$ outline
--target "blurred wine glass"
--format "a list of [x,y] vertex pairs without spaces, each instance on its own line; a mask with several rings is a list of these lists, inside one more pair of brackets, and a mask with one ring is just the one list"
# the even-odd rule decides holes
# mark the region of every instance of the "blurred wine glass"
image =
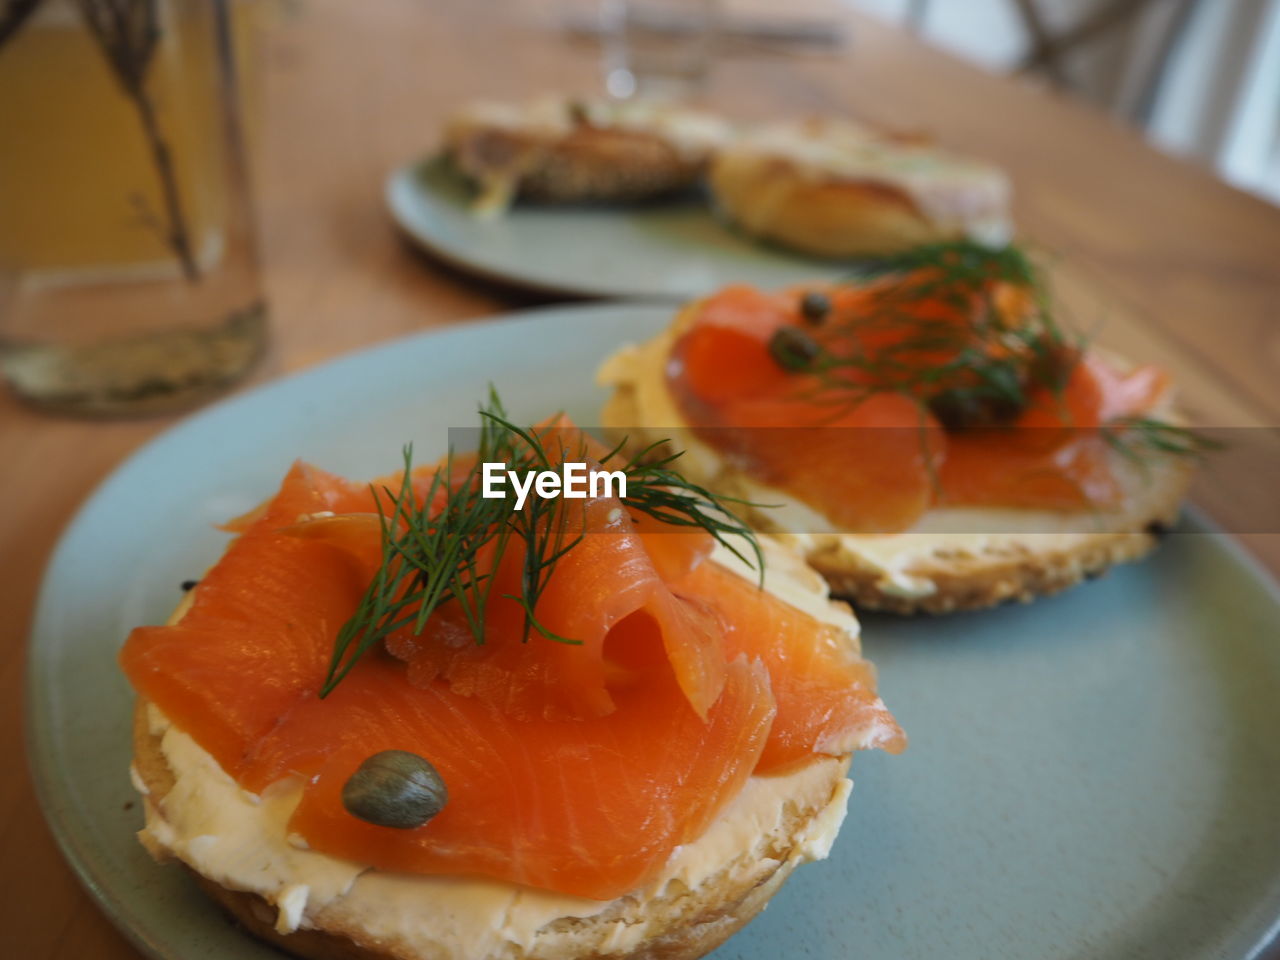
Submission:
[[610,96],[620,99],[639,97],[678,100],[696,96],[705,88],[711,68],[714,43],[720,20],[719,0],[601,0],[600,19],[605,87]]

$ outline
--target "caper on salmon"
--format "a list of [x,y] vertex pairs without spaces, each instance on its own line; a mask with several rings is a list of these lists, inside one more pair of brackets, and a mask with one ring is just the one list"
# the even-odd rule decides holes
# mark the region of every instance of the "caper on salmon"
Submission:
[[831,301],[827,295],[820,291],[808,291],[803,295],[800,305],[800,311],[803,318],[813,325],[818,325],[825,321],[832,309]]
[[821,348],[814,339],[801,329],[791,326],[784,326],[775,331],[768,344],[769,353],[775,362],[784,369],[793,372],[798,372],[810,369],[822,352]]
[[342,803],[351,815],[376,825],[401,829],[412,829],[426,824],[444,808],[448,800],[447,787],[435,767],[426,759],[408,751],[386,750],[368,757],[347,780],[342,789]]

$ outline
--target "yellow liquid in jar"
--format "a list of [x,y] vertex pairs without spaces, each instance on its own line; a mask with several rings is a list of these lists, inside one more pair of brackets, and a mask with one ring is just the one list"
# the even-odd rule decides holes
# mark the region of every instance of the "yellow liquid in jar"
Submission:
[[[166,238],[172,214],[165,205],[153,147],[145,132],[137,104],[124,93],[95,38],[86,29],[74,2],[49,0],[0,50],[0,265],[30,278],[64,279],[178,275],[181,263]],[[218,258],[224,204],[216,85],[210,24],[198,5],[162,5],[160,39],[147,72],[147,92],[155,108],[160,134],[168,147],[186,229],[197,264],[207,269]]]

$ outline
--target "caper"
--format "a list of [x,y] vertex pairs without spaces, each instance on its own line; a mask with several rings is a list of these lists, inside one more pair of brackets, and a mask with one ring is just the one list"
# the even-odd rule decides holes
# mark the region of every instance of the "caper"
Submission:
[[442,778],[430,762],[414,753],[398,750],[387,750],[368,757],[347,780],[342,789],[342,802],[347,811],[354,816],[376,825],[401,829],[411,829],[424,825],[444,808],[448,800],[448,791]]
[[832,307],[829,297],[820,291],[808,291],[803,295],[800,306],[800,312],[804,319],[815,325],[821,324],[831,312]]
[[809,369],[821,353],[821,347],[806,333],[797,327],[785,326],[775,331],[768,344],[770,354],[776,363],[785,370],[796,372]]
[[957,430],[1006,425],[1016,420],[1022,411],[1022,406],[1010,398],[972,389],[957,388],[941,391],[927,402],[929,409],[946,430]]
[[1028,379],[1033,383],[1054,391],[1065,389],[1080,359],[1079,351],[1067,345],[1042,345],[1033,357],[1028,369]]

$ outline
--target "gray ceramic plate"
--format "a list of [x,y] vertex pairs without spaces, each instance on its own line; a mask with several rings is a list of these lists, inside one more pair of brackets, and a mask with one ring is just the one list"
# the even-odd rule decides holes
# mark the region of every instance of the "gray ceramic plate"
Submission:
[[[858,958],[1243,960],[1257,956],[1280,911],[1280,595],[1230,541],[1193,523],[1148,561],[1034,606],[935,620],[868,619],[865,646],[880,668],[884,695],[913,739],[906,755],[857,757],[851,814],[829,861],[801,869],[764,915],[718,952],[719,958]],[[591,380],[597,362],[623,340],[648,336],[667,322],[667,310],[626,305],[553,310],[408,339],[350,356],[215,406],[148,444],[102,485],[67,531],[46,575],[31,648],[28,715],[31,756],[42,802],[65,853],[104,908],[129,935],[157,956],[184,960],[272,955],[229,927],[179,870],[152,864],[132,836],[142,820],[128,780],[130,691],[115,665],[116,652],[131,625],[162,621],[180,596],[179,581],[200,574],[226,542],[211,524],[244,511],[271,491],[295,455],[354,476],[374,476],[396,463],[402,443],[413,439],[423,459],[443,446],[446,426],[467,425],[489,380],[499,384],[515,416],[531,421],[560,406],[588,425],[604,397]]]
[[766,288],[840,277],[848,269],[757,244],[724,225],[699,196],[635,206],[516,206],[500,219],[486,220],[475,217],[468,208],[472,190],[441,160],[428,160],[399,170],[388,179],[385,199],[396,222],[410,238],[438,257],[474,274],[531,289],[589,297],[682,300],[704,295],[728,284],[749,283]]

